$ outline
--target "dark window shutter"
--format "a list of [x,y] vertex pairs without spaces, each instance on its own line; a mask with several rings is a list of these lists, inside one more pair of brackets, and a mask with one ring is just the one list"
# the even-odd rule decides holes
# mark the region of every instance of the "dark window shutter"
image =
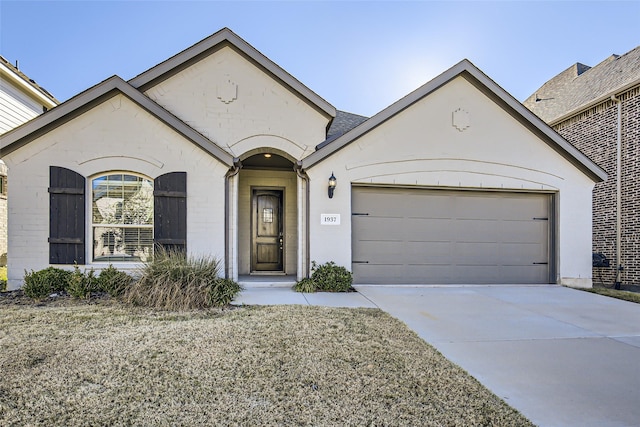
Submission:
[[62,167],[50,166],[50,186],[48,190],[50,196],[49,259],[50,264],[85,264],[85,177],[71,170]]
[[187,206],[187,191],[186,172],[172,172],[157,177],[154,181],[154,243],[163,247],[168,250],[178,250],[186,252]]

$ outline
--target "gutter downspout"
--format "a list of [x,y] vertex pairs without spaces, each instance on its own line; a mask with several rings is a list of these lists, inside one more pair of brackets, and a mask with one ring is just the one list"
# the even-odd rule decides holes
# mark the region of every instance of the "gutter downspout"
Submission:
[[611,101],[617,103],[617,131],[616,154],[616,277],[614,286],[618,291],[621,287],[621,274],[623,267],[621,262],[622,258],[621,253],[621,200],[622,196],[621,187],[621,181],[622,175],[621,171],[622,161],[621,155],[622,147],[622,105],[621,100],[614,95],[611,96]]
[[303,162],[299,161],[294,165],[294,169],[298,177],[306,183],[305,201],[304,205],[305,209],[305,227],[304,231],[305,235],[305,256],[303,270],[303,277],[309,278],[310,254],[310,226],[309,222],[310,218],[310,209],[309,205],[310,201],[310,193],[309,178],[305,171],[302,168],[302,163]]
[[233,165],[230,170],[225,173],[225,191],[224,195],[225,211],[225,218],[224,222],[225,228],[225,278],[230,279],[231,268],[229,262],[230,256],[229,252],[230,242],[229,217],[230,213],[229,198],[230,200],[229,191],[229,182],[231,178],[237,175],[242,167],[242,165],[239,158],[233,158]]

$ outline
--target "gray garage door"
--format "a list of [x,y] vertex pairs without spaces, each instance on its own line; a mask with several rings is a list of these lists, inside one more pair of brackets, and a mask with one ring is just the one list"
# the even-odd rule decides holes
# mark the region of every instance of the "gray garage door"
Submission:
[[552,228],[550,210],[551,196],[544,194],[468,191],[455,191],[362,187],[354,187],[352,196],[352,253],[354,284],[538,284],[550,282],[550,232]]

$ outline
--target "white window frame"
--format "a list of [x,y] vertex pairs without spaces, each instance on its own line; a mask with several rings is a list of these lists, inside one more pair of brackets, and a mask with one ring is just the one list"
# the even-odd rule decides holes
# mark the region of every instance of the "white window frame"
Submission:
[[153,238],[154,234],[153,213],[153,193],[151,193],[151,219],[149,224],[135,224],[115,223],[113,228],[126,229],[124,228],[137,229],[147,229],[151,230],[151,244],[144,247],[149,247],[149,251],[137,256],[131,256],[130,260],[126,259],[124,253],[121,257],[105,255],[97,255],[97,250],[95,238],[95,229],[98,227],[105,227],[104,223],[94,223],[93,207],[94,191],[94,181],[101,178],[113,175],[124,175],[131,176],[148,181],[151,185],[151,191],[153,191],[154,185],[154,179],[143,174],[124,170],[111,170],[92,175],[87,181],[88,193],[87,202],[87,222],[89,226],[87,232],[87,249],[89,253],[87,258],[91,263],[102,264],[112,264],[116,266],[120,264],[124,267],[151,259],[153,255]]

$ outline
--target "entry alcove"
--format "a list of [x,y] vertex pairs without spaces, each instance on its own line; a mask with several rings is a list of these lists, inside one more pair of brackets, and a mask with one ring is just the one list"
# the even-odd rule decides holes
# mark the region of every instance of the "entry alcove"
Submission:
[[294,170],[294,162],[282,156],[274,153],[258,153],[241,160],[242,167],[239,173],[238,192],[238,275],[287,275],[295,276],[297,272],[298,230],[298,212],[297,175]]

